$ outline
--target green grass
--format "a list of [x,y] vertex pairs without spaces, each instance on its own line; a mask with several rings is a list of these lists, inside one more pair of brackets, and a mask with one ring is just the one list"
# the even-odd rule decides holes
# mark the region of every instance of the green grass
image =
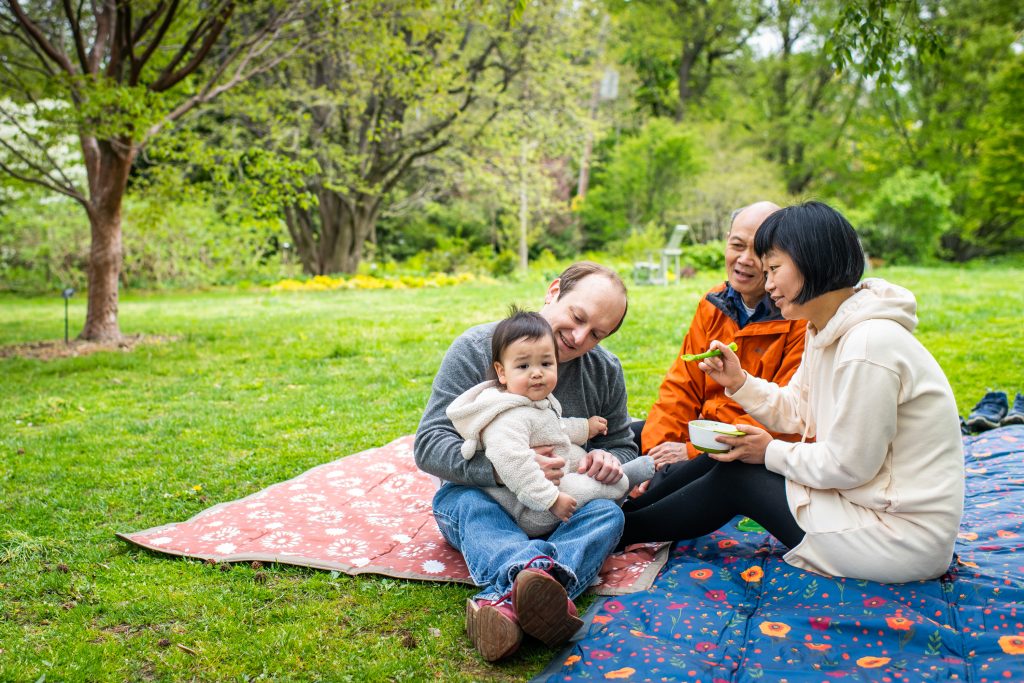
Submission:
[[[539,306],[544,282],[509,285],[467,285],[451,289],[314,293],[215,293],[125,297],[121,305],[122,331],[177,337],[169,343],[45,362],[15,358],[0,361],[0,680],[256,680],[522,680],[538,672],[554,652],[533,643],[510,661],[491,667],[478,657],[463,635],[462,609],[471,588],[349,576],[299,568],[234,566],[227,571],[203,563],[148,554],[116,540],[113,534],[185,519],[216,503],[240,498],[312,467],[414,432],[434,372],[450,340],[468,325],[497,318],[509,302]],[[989,386],[1024,392],[1024,357],[1020,335],[1024,296],[1019,269],[997,268],[962,270],[902,268],[877,273],[918,293],[921,339],[945,369],[964,415]],[[633,288],[628,323],[605,344],[624,360],[632,415],[644,416],[687,326],[699,295],[718,278],[706,275],[671,288]],[[0,344],[59,338],[64,331],[61,301],[1,298]],[[79,298],[72,307],[72,320],[82,321],[85,306]]]

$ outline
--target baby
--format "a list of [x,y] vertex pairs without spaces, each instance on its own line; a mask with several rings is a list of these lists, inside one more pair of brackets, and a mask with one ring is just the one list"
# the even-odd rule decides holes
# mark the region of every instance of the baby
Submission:
[[[547,535],[562,521],[567,521],[579,506],[597,498],[622,499],[632,486],[651,477],[655,468],[649,455],[635,459],[623,466],[624,476],[614,484],[605,484],[576,471],[586,453],[581,447],[591,438],[607,432],[607,420],[599,416],[585,418],[561,418],[561,405],[552,394],[557,382],[557,347],[551,327],[539,313],[522,311],[513,307],[510,316],[497,325],[492,336],[492,362],[497,380],[485,381],[468,390],[449,405],[447,415],[465,441],[461,450],[466,459],[473,458],[480,444],[504,486],[483,489],[505,509],[529,536]],[[557,487],[549,481],[536,461],[534,447],[552,446],[554,454],[566,461],[565,473]]]

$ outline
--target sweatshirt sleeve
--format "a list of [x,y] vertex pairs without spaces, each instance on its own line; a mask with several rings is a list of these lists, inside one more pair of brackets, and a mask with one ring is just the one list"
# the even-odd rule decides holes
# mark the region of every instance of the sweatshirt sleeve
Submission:
[[466,461],[460,451],[463,440],[446,414],[447,407],[464,392],[484,380],[489,358],[474,345],[471,334],[467,332],[455,340],[446,353],[433,382],[431,394],[417,430],[414,445],[414,456],[417,466],[424,472],[455,483],[482,487],[495,486],[494,471],[486,458],[475,457]]
[[834,386],[835,410],[829,435],[815,443],[789,443],[776,440],[771,442],[766,453],[765,467],[799,484],[818,489],[852,489],[871,481],[880,470],[895,436],[900,380],[897,372],[865,360],[856,360],[837,366]]
[[773,382],[748,374],[745,383],[735,392],[726,391],[726,396],[736,401],[748,414],[774,432],[795,434],[806,432],[808,436],[813,436],[813,426],[807,424],[806,419],[809,409],[806,403],[803,369],[802,364],[794,373],[788,385],[781,387]]
[[580,446],[584,446],[588,440],[589,434],[589,421],[585,418],[562,418],[559,420],[562,431],[568,436],[571,443]]
[[520,502],[531,510],[542,511],[548,510],[554,503],[559,493],[558,488],[547,479],[535,459],[536,453],[529,445],[530,428],[519,416],[522,412],[514,409],[497,416],[480,434],[485,447],[486,458],[473,458],[480,460],[489,461],[507,488],[514,493]]

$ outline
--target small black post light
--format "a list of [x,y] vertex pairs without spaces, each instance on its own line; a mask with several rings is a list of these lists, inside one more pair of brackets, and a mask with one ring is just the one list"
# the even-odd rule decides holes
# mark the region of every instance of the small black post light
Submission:
[[68,336],[68,301],[75,293],[75,288],[67,287],[62,292],[62,296],[65,302],[64,333],[65,346],[69,343]]

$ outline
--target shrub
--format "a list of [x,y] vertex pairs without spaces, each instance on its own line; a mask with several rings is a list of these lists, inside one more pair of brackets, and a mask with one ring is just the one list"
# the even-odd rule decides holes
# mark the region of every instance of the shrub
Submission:
[[682,249],[681,262],[684,266],[690,266],[699,271],[723,271],[725,267],[725,259],[724,255],[725,245],[725,240],[714,240],[701,244],[684,244]]
[[954,224],[955,216],[950,209],[953,194],[936,173],[904,167],[882,182],[865,211],[860,232],[866,250],[871,256],[888,260],[894,263],[914,263],[937,256],[940,236]]
[[[212,200],[194,196],[175,199],[138,193],[127,198],[123,208],[123,255],[121,285],[127,288],[186,287],[272,281],[298,270],[298,264],[289,264],[290,255],[284,246],[289,239],[281,220],[257,217],[228,200],[216,206]],[[0,223],[0,289],[28,293],[55,291],[67,286],[86,288],[91,229],[84,211],[74,200],[37,193],[27,193],[4,205]]]

